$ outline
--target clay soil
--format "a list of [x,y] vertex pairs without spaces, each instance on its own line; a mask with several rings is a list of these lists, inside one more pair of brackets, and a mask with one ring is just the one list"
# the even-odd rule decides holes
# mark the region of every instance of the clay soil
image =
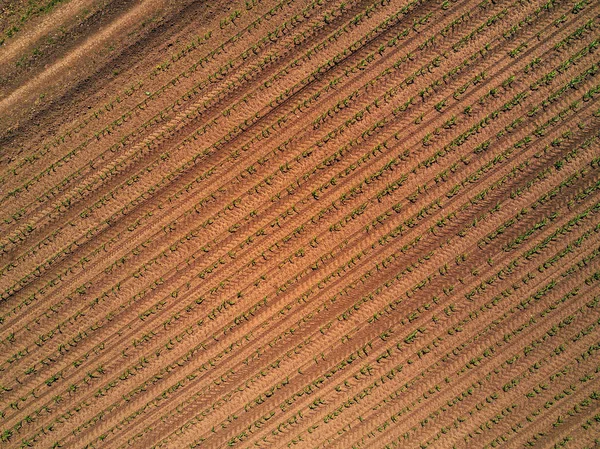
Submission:
[[314,0],[173,1],[165,0],[5,1],[0,16],[0,444],[8,448],[496,448],[591,448],[600,446],[600,139],[600,3],[586,0]]

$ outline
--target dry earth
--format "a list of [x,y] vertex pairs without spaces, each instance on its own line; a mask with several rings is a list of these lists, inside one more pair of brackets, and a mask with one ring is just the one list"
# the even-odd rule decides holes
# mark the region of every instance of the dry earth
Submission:
[[523,448],[600,448],[600,3],[594,0],[246,0],[233,2],[150,0],[7,0],[0,11],[0,446],[10,448]]

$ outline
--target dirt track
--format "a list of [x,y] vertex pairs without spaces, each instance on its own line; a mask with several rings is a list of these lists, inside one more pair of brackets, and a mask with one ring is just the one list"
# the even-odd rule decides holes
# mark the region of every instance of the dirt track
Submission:
[[11,1],[0,13],[0,337],[0,435],[2,447],[81,448],[426,448],[600,447],[599,407],[600,289],[600,67],[598,63],[600,4],[590,1],[353,0],[206,2],[74,0],[52,3]]

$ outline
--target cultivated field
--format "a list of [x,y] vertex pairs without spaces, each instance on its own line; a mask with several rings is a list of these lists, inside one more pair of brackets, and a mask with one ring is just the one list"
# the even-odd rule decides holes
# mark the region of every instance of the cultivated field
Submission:
[[429,448],[600,448],[600,2],[593,0],[248,0],[225,2],[146,0],[8,0],[0,10],[0,448],[329,448],[352,449]]

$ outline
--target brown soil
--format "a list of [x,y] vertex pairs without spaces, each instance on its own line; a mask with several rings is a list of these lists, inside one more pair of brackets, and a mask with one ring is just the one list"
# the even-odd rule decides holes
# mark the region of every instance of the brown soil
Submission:
[[0,435],[2,447],[79,448],[390,448],[595,447],[599,445],[600,229],[600,76],[597,54],[600,5],[594,2],[491,1],[247,0],[235,2],[73,0],[61,2],[8,2],[0,12],[0,252]]

